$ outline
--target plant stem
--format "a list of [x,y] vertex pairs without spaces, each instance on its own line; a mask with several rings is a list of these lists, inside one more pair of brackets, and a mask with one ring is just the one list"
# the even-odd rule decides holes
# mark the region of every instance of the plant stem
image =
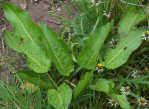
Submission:
[[55,88],[58,89],[58,87],[54,80],[52,78],[50,74],[48,72],[47,74],[49,79],[52,83]]
[[79,72],[82,68],[83,67],[78,67],[80,68],[77,68],[75,72],[71,75],[70,80],[77,74],[79,73]]

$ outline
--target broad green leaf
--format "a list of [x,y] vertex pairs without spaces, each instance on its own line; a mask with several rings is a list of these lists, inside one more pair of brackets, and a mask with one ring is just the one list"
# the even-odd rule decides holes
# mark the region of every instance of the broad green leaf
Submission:
[[73,71],[74,65],[73,66],[73,61],[72,57],[71,52],[66,45],[58,35],[57,37],[57,34],[49,27],[45,24],[41,23],[41,25],[43,32],[44,33],[47,40],[47,45],[49,45],[48,50],[49,50],[50,58],[57,68],[58,70],[62,75],[69,76],[69,74]]
[[112,98],[119,103],[120,107],[124,109],[131,109],[130,104],[127,100],[126,96],[124,95],[120,95],[114,94],[110,97]]
[[129,8],[126,13],[123,17],[119,24],[118,33],[115,37],[115,40],[118,40],[117,45],[116,43],[115,48],[109,48],[105,50],[104,60],[103,64],[106,68],[110,69],[114,69],[119,67],[126,62],[133,51],[134,51],[141,45],[142,41],[142,34],[143,34],[145,30],[139,28],[138,30],[135,26],[135,25],[139,23],[141,21],[145,19],[145,15],[143,11],[138,9],[137,11],[137,9],[133,7],[134,8]]
[[50,80],[49,82],[46,78],[45,80],[45,75],[43,74],[38,74],[33,71],[29,70],[19,70],[17,73],[18,76],[23,79],[29,82],[41,87],[46,89],[51,88],[53,88],[52,84],[50,82]]
[[48,100],[49,104],[50,104],[56,109],[68,109],[70,103],[72,98],[72,90],[67,84],[63,83],[63,84],[59,86],[57,90],[53,89],[49,89],[47,94],[48,96]]
[[123,34],[127,35],[135,26],[137,24],[141,21],[145,19],[146,18],[146,14],[144,10],[140,8],[132,7],[133,6],[129,7],[126,11],[126,12],[122,18],[119,23],[119,27],[118,30],[119,34]]
[[106,51],[104,58],[105,60],[103,64],[106,68],[110,69],[114,69],[118,67],[119,67],[126,62],[127,62],[128,59],[132,52],[136,50],[141,44],[142,42],[141,36],[143,33],[145,31],[140,29],[140,30],[135,29],[137,30],[133,30],[128,33],[128,36],[123,35],[119,35],[118,44],[117,42],[116,48],[112,49],[114,48],[108,48]]
[[77,86],[74,90],[74,98],[76,98],[81,92],[82,91],[83,91],[88,84],[91,79],[93,75],[93,72],[86,72],[84,76],[83,74],[83,76],[79,82]]
[[89,86],[92,90],[94,90],[106,93],[107,94],[109,94],[111,91],[113,87],[114,89],[114,82],[111,80],[107,80],[102,78],[97,80],[93,83],[93,84]]
[[88,69],[94,69],[96,65],[96,61],[98,56],[98,54],[101,48],[104,43],[105,40],[108,35],[113,24],[113,22],[112,22],[110,23],[109,23],[104,26],[99,28],[96,32],[92,34],[86,43],[85,46],[81,52],[79,53],[78,62],[81,67],[84,67]]
[[27,58],[27,63],[31,69],[32,68],[35,71],[39,73],[43,73],[48,71],[50,67],[50,62],[49,58],[46,53],[46,49],[42,41],[42,39],[44,36],[44,35],[39,26],[32,21],[29,16],[28,12],[23,10],[20,8],[19,8],[14,4],[10,2],[1,2],[2,6],[3,9],[6,17],[11,24],[12,26],[13,32],[6,31],[5,36],[7,43],[10,47],[19,52],[26,54]]

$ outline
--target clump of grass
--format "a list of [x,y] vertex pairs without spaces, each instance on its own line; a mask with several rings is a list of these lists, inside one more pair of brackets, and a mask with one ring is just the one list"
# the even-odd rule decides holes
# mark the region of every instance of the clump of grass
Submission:
[[26,84],[26,82],[22,81],[15,73],[14,76],[10,79],[13,79],[13,83],[9,84],[8,82],[3,82],[5,81],[0,80],[0,108],[3,109],[41,109],[45,108],[50,109],[50,106],[48,106],[46,99],[44,96],[44,91],[40,91],[42,90],[39,88],[37,88],[34,90],[35,87],[31,87],[33,86],[30,84]]

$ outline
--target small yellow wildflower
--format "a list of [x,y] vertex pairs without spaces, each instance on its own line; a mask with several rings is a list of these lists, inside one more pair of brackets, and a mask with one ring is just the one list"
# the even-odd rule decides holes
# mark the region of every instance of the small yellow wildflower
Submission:
[[144,0],[140,0],[140,2],[144,2]]
[[140,100],[143,104],[144,103],[147,101],[144,97],[141,97]]
[[149,35],[149,30],[145,32],[147,33],[145,34]]
[[100,63],[96,65],[99,67],[100,69],[103,65]]
[[129,90],[131,88],[128,84],[125,88],[127,90]]
[[146,71],[148,71],[149,70],[147,66],[145,66],[144,69]]

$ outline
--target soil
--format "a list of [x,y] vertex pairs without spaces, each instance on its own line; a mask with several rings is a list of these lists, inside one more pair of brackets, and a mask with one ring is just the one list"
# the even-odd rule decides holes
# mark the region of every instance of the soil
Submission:
[[[56,11],[54,12],[62,14],[65,17],[71,19],[74,17],[72,16],[70,16],[67,11],[60,3],[56,2],[50,2],[53,0],[4,0],[7,1],[12,2],[19,6],[21,8],[27,10],[30,14],[30,15],[34,22],[38,24],[40,20],[47,24],[51,27],[56,31],[58,32],[61,29],[62,25],[59,25],[59,22],[63,19],[58,19],[55,17],[49,14],[48,11],[51,10]],[[2,10],[0,6],[0,79],[5,80],[9,80],[10,78],[10,74],[13,73],[14,70],[17,70],[21,68],[26,68],[25,62],[24,55],[17,53],[11,49],[7,46],[6,45],[4,37],[4,32],[6,28],[10,28],[10,26],[8,22],[4,17],[3,11]],[[74,12],[76,12],[75,8],[73,6],[69,1],[70,0],[62,0],[64,3],[72,9],[74,9]],[[3,0],[0,0],[1,1]]]

